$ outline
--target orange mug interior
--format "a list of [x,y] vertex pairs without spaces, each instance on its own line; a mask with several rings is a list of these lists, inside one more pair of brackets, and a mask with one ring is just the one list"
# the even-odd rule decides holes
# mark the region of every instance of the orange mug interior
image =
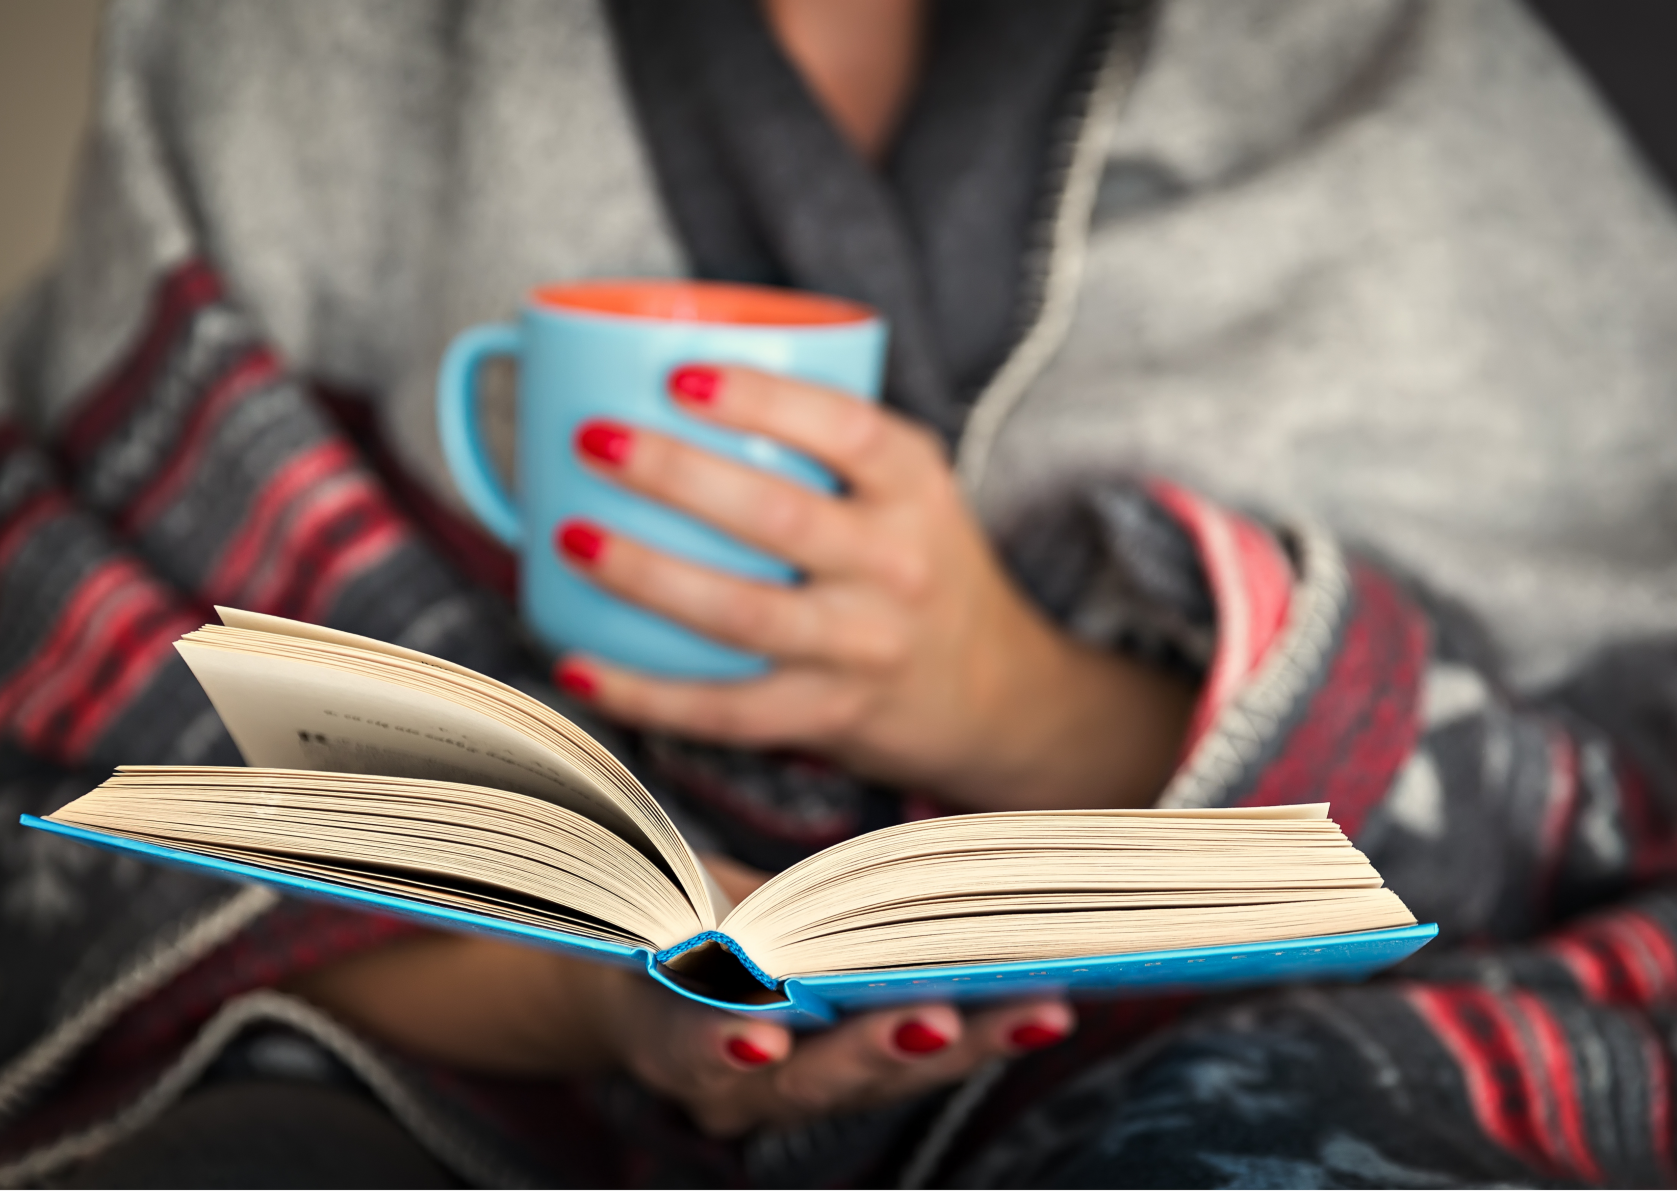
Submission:
[[874,318],[872,310],[860,304],[822,295],[751,285],[673,280],[603,280],[538,287],[532,294],[533,303],[544,308],[621,317],[720,324],[777,326],[811,326],[849,324]]

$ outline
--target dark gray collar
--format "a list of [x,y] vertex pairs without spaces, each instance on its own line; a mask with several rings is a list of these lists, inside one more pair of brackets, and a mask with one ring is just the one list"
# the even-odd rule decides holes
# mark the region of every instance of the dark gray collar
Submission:
[[1033,301],[1027,267],[1039,218],[1056,189],[1055,128],[1079,112],[1115,24],[1112,0],[1062,0],[1048,5],[1012,0],[939,0],[934,5],[921,84],[883,169],[876,171],[858,158],[829,121],[775,43],[753,0],[611,0],[611,11],[624,71],[669,213],[699,277],[796,286],[864,301],[885,313],[892,331],[887,401],[955,438],[973,397],[1006,356]]

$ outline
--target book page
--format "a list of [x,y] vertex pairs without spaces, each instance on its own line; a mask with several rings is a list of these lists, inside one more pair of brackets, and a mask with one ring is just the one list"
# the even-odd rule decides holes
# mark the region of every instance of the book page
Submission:
[[761,965],[775,977],[953,964],[997,963],[1113,955],[1131,952],[1249,944],[1411,926],[1416,919],[1390,889],[1344,891],[1339,897],[1214,906],[1157,906],[1077,911],[1004,913],[891,923],[781,945],[765,952]]
[[349,647],[442,669],[471,679],[482,680],[483,676],[465,666],[406,647],[324,626],[296,621],[273,615],[216,605],[215,611],[227,627]]
[[303,661],[265,657],[258,660],[237,652],[184,640],[177,646],[207,693],[249,766],[392,776],[483,785],[547,799],[587,817],[657,856],[659,849],[619,802],[571,759],[553,753],[496,720],[439,696]]
[[1005,812],[954,816],[899,825],[842,842],[774,876],[725,917],[722,929],[774,977],[927,965],[1060,958],[1262,941],[1413,925],[1414,919],[1319,804],[1300,806],[1220,809]]
[[[544,798],[602,824],[665,866],[708,927],[713,926],[729,902],[657,802],[605,748],[556,712],[523,693],[463,668],[392,646],[252,614],[229,613],[237,620],[262,622],[262,629],[207,626],[182,638],[176,646],[203,686],[249,765],[387,775],[478,784]],[[288,628],[283,634],[267,630],[268,621]]]
[[594,821],[541,799],[480,786],[407,778],[271,768],[123,766],[112,778],[53,814],[56,821],[383,892],[399,892],[431,903],[464,907],[467,903],[510,920],[549,925],[659,950],[682,941],[704,929],[689,901],[649,857]]

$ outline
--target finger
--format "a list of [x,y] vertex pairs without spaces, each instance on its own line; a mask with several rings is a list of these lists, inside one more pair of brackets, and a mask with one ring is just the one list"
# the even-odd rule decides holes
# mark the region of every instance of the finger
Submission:
[[947,1005],[926,1005],[907,1011],[915,1014],[907,1026],[899,1026],[887,1049],[899,1055],[910,1055],[915,1061],[881,1065],[874,1092],[877,1097],[889,1098],[965,1076],[990,1059],[1011,1057],[1060,1042],[1075,1028],[1075,1015],[1063,999],[1039,998],[971,1012],[956,1019],[961,1022],[958,1033],[940,1039],[921,1032],[926,1024],[939,1033],[949,1019],[942,1014],[955,1012]]
[[690,514],[809,572],[820,573],[855,571],[865,543],[854,507],[754,467],[728,460],[660,433],[597,419],[581,425],[575,439],[577,452],[584,461],[616,483]]
[[741,648],[787,658],[809,656],[818,650],[824,637],[821,610],[798,588],[748,580],[670,556],[586,521],[571,520],[558,527],[553,544],[564,560],[599,586],[631,602],[670,618],[704,635]]
[[948,1005],[926,1005],[870,1014],[847,1021],[824,1034],[802,1040],[789,1059],[773,1072],[771,1112],[780,1120],[796,1120],[891,1098],[898,1090],[919,1086],[904,1077],[905,1072],[959,1042],[962,1029],[961,1015]]
[[984,1061],[1040,1049],[1067,1037],[1076,1026],[1072,1010],[1063,1000],[1043,998],[981,1011],[965,1019],[949,1004],[925,1004],[851,1019],[826,1034],[800,1040],[788,1058],[761,1066],[693,1105],[695,1117],[709,1133],[730,1136],[763,1119],[787,1123],[836,1111],[903,1098],[967,1076]]
[[785,1028],[760,1020],[735,1016],[689,1002],[646,981],[633,985],[636,1004],[630,1008],[638,1024],[625,1052],[626,1066],[645,1085],[682,1103],[706,1132],[718,1135],[736,1135],[762,1118],[763,1082],[793,1051],[793,1038]]
[[667,989],[641,989],[649,1003],[644,1012],[643,1030],[638,1040],[641,1049],[651,1052],[661,1070],[661,1081],[677,1088],[699,1085],[713,1086],[734,1081],[739,1072],[759,1070],[784,1061],[793,1051],[793,1037],[786,1028],[764,1020],[730,1014],[680,998]]
[[784,1071],[807,1073],[835,1093],[921,1063],[960,1046],[966,1027],[960,1012],[947,1003],[933,1002],[864,1014],[846,1020],[828,1032],[802,1040]]
[[784,1028],[753,1020],[730,1019],[725,1023],[717,1023],[711,1030],[713,1049],[731,1069],[745,1071],[756,1071],[785,1061],[793,1050],[792,1036]]
[[860,1018],[821,1038],[801,1043],[789,1060],[773,1072],[773,1085],[789,1104],[806,1113],[893,1100],[966,1077],[981,1064],[992,1059],[1011,1057],[1049,1046],[1069,1036],[1076,1024],[1070,1005],[1056,998],[1041,998],[981,1011],[965,1020],[951,1005],[927,1004]]
[[875,669],[891,667],[904,659],[912,644],[903,615],[883,595],[863,584],[828,584],[819,589],[748,580],[671,556],[584,520],[565,521],[555,534],[555,546],[568,563],[604,589],[716,640],[783,661],[815,661]]
[[694,363],[675,370],[670,376],[670,391],[683,408],[733,428],[779,440],[823,462],[846,480],[860,497],[910,492],[931,477],[948,473],[942,448],[928,433],[880,407],[840,391],[745,368]]
[[670,1044],[670,1053],[685,1070],[685,1079],[713,1085],[741,1071],[757,1071],[784,1061],[793,1051],[793,1039],[785,1028],[763,1021],[738,1017],[711,1009],[693,1006],[685,1009],[686,1021],[677,1024],[673,1031],[676,1041]]
[[854,719],[863,706],[859,687],[830,672],[799,668],[779,669],[758,680],[726,683],[691,682],[662,679],[612,665],[594,657],[570,656],[563,659],[553,675],[556,685],[596,707],[610,718],[636,727],[745,747],[765,747],[816,743],[830,737]]
[[1068,1002],[1057,998],[1044,998],[1012,1003],[969,1013],[963,1044],[987,1057],[1022,1054],[1054,1046],[1070,1037],[1076,1030],[1076,1014]]

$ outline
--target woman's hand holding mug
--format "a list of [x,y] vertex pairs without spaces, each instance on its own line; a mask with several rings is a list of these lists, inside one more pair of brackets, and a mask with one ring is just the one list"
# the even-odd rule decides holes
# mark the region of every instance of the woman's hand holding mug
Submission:
[[669,392],[685,411],[721,426],[774,439],[823,463],[844,482],[843,495],[828,495],[652,431],[598,418],[578,427],[574,449],[596,473],[798,566],[804,581],[790,586],[746,579],[679,559],[591,521],[571,520],[559,526],[553,545],[567,561],[604,589],[705,635],[774,660],[769,674],[744,681],[698,682],[655,677],[578,654],[562,660],[559,683],[622,722],[740,746],[804,748],[871,776],[927,790],[963,808],[1139,806],[1157,796],[1176,758],[1193,699],[1190,688],[1167,675],[1073,642],[1042,617],[1011,584],[966,505],[938,443],[905,419],[839,392],[745,368],[691,364],[670,373]]

